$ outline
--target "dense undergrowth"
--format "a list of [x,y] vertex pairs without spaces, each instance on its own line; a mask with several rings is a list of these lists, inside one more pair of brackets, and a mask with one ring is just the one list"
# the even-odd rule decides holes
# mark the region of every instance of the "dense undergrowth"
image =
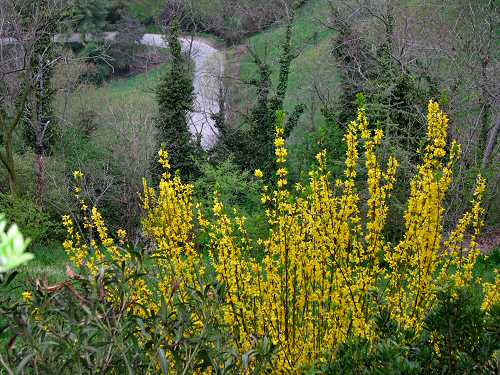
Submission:
[[[73,265],[65,282],[49,286],[42,281],[27,283],[23,301],[2,303],[2,313],[9,324],[3,329],[11,339],[1,361],[23,373],[58,371],[62,373],[108,372],[133,373],[274,373],[293,372],[316,373],[439,373],[462,374],[493,373],[497,367],[499,295],[498,275],[479,275],[477,237],[483,224],[481,203],[485,187],[483,178],[479,175],[470,209],[448,235],[443,232],[444,200],[452,179],[453,165],[460,156],[460,145],[446,143],[448,119],[435,102],[429,102],[427,140],[421,151],[420,169],[411,182],[404,220],[406,233],[395,242],[388,242],[384,236],[391,191],[396,183],[397,159],[389,158],[384,168],[378,150],[384,132],[368,123],[363,106],[344,137],[347,149],[344,175],[332,182],[324,151],[317,154],[317,166],[309,172],[309,183],[289,186],[282,113],[277,114],[275,148],[277,168],[275,184],[262,186],[261,202],[267,229],[256,237],[249,234],[245,217],[236,209],[228,211],[215,192],[211,210],[196,202],[193,187],[171,172],[167,152],[159,151],[160,162],[165,169],[157,190],[145,182],[142,202],[145,212],[142,222],[144,241],[131,243],[125,230],[109,231],[100,212],[80,196],[84,174],[75,171],[77,201],[81,212],[79,221],[63,218],[68,234],[64,247]],[[256,179],[266,177],[257,169]]]

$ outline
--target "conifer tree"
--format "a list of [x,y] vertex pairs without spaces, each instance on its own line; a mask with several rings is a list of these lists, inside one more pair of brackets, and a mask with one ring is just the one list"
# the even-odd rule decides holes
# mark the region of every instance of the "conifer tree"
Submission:
[[417,60],[413,65],[402,66],[394,54],[395,46],[394,37],[395,21],[393,8],[389,4],[384,13],[380,14],[378,19],[384,27],[382,40],[374,47],[369,45],[365,36],[361,35],[338,9],[334,9],[333,18],[333,28],[338,32],[334,42],[335,47],[333,52],[342,80],[342,91],[338,105],[337,120],[344,128],[356,113],[357,103],[356,95],[362,92],[366,95],[366,106],[370,109],[372,124],[380,123],[389,138],[396,139],[401,150],[407,153],[418,148],[420,140],[425,136],[425,122],[414,108],[418,107],[422,113],[426,105],[428,98],[436,97],[439,93],[434,82],[420,70]]
[[189,128],[189,114],[193,110],[194,92],[192,77],[189,61],[183,56],[179,39],[179,23],[175,20],[171,23],[167,37],[171,61],[170,66],[157,89],[156,94],[159,110],[159,114],[156,122],[159,133],[160,142],[169,153],[171,163],[173,170],[179,170],[184,177],[192,177],[196,170],[193,159],[197,148],[192,138]]
[[[272,71],[268,63],[263,61],[253,50],[249,51],[258,70],[257,77],[246,82],[246,83],[255,87],[257,100],[255,104],[245,121],[249,127],[246,132],[230,129],[223,123],[218,123],[220,139],[218,147],[234,155],[235,159],[242,168],[250,170],[261,169],[269,176],[274,175],[273,171],[275,167],[274,144],[276,113],[284,110],[284,101],[287,93],[290,69],[291,64],[295,57],[292,47],[292,38],[294,18],[294,13],[292,9],[285,31],[285,37],[281,45],[281,54],[279,60],[279,79],[273,94],[273,84],[271,78]],[[305,106],[298,104],[289,115],[285,129],[285,136],[289,135],[298,122]]]

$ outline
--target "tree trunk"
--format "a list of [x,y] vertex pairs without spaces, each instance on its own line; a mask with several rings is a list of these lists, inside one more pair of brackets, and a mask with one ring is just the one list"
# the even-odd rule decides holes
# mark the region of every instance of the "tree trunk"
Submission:
[[2,163],[6,170],[8,179],[9,189],[11,194],[16,195],[17,193],[17,178],[12,148],[12,135],[8,132],[4,132],[4,138],[5,148],[4,152],[0,152],[0,159]]
[[12,135],[15,129],[20,122],[30,90],[28,85],[29,81],[26,77],[25,84],[25,91],[23,94],[21,102],[13,119],[8,123],[6,123],[6,119],[0,117],[0,129],[3,133],[4,152],[0,151],[0,160],[7,172],[8,176],[9,189],[11,194],[16,195],[17,193],[17,176],[15,166],[13,151],[13,139]]
[[[36,89],[33,94],[32,111],[32,125],[35,135],[35,148],[34,148],[36,156],[36,202],[41,211],[43,208],[44,180],[44,156],[45,152],[44,141],[46,129],[49,125],[48,123],[44,123],[43,118],[43,104],[41,101],[41,96],[45,94],[45,84],[44,80],[45,78],[42,74],[37,83],[39,88],[40,96],[37,96]],[[41,60],[39,63],[39,71],[43,72],[43,67]]]
[[8,164],[6,167],[8,174],[8,180],[10,192],[13,195],[17,195],[17,177],[12,153],[11,151],[11,155],[7,156]]
[[487,146],[485,147],[483,157],[482,163],[482,167],[483,169],[487,167],[497,142],[500,129],[500,118],[499,114],[497,114],[495,124],[493,128],[491,129]]
[[40,209],[43,209],[44,182],[45,163],[44,159],[44,155],[43,151],[41,152],[37,152],[36,169],[36,195],[37,203]]

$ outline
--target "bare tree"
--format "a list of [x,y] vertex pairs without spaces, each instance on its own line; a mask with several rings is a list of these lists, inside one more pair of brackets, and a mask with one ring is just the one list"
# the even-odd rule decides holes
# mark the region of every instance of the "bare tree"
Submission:
[[[50,122],[44,122],[40,115],[44,111],[41,106],[47,87],[46,72],[56,63],[56,58],[52,55],[53,39],[55,32],[55,25],[59,25],[66,3],[60,0],[42,0],[30,1],[4,0],[0,9],[0,75],[3,86],[0,90],[0,129],[2,137],[2,149],[0,153],[0,160],[7,172],[10,192],[14,194],[18,192],[16,168],[14,163],[13,140],[14,132],[24,120],[28,121],[34,130],[37,153],[40,157],[37,162],[37,173],[39,181],[39,194],[43,193],[43,145]],[[28,108],[31,118],[25,119]]]
[[166,5],[164,15],[166,20],[171,19],[174,14],[181,22],[181,24],[185,30],[200,31],[206,31],[211,32],[220,37],[230,44],[239,42],[245,36],[259,31],[272,24],[285,18],[289,8],[303,3],[303,0],[253,0],[249,1],[231,0],[215,0],[204,3],[194,0],[170,0]]

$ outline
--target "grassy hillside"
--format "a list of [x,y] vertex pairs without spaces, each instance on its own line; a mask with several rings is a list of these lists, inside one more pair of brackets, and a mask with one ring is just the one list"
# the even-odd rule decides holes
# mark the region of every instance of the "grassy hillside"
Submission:
[[[318,92],[325,97],[332,99],[338,94],[339,77],[335,72],[334,62],[330,54],[331,48],[331,37],[334,32],[324,26],[327,20],[330,10],[329,0],[313,0],[308,2],[297,11],[294,25],[293,42],[294,48],[298,55],[292,64],[289,80],[289,88],[285,104],[285,110],[291,111],[296,104],[303,103],[307,108],[298,126],[291,135],[290,143],[299,143],[307,137],[315,134],[320,127],[324,125],[324,120],[320,112],[321,104],[318,98]],[[271,67],[273,83],[277,84],[278,72],[278,62],[281,44],[284,38],[285,27],[280,25],[254,35],[246,40],[244,44],[256,51]],[[233,64],[232,70],[238,72],[240,80],[247,80],[256,76],[256,67],[250,54],[246,53],[239,56],[237,51],[241,51],[242,47],[237,47],[228,51],[228,64]],[[255,96],[253,90],[246,85],[235,85],[231,93],[234,97],[230,99],[239,111],[245,112],[251,104]],[[299,152],[294,152],[296,156],[300,159]],[[298,168],[302,169],[299,162]]]
[[[141,112],[148,111],[153,114],[155,110],[154,90],[161,74],[166,65],[164,64],[143,73],[126,78],[115,79],[99,87],[91,86],[84,86],[76,94],[71,96],[65,106],[71,108],[71,112],[67,114],[70,120],[74,120],[82,110],[94,111],[99,122],[105,123],[115,111],[125,107],[131,109],[135,108]],[[64,98],[59,98],[61,102]]]

